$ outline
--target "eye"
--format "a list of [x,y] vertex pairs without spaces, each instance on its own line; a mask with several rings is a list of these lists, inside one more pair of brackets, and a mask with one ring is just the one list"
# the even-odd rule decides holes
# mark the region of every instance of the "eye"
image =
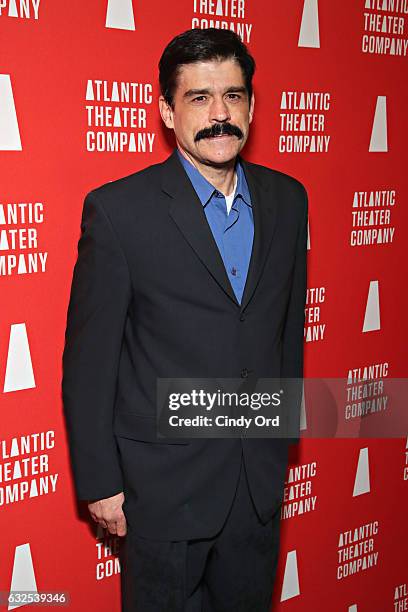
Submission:
[[237,100],[241,98],[242,97],[238,94],[234,93],[230,93],[226,95],[230,98],[229,99],[233,100]]
[[200,96],[194,97],[192,101],[195,102],[200,102],[206,99],[206,96],[202,95]]

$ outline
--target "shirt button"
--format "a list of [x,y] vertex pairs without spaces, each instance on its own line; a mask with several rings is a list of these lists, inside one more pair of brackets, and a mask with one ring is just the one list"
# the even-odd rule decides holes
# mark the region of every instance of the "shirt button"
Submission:
[[231,274],[234,276],[236,276],[237,272],[237,269],[234,267],[232,267],[231,270]]
[[247,368],[243,368],[241,371],[241,376],[242,378],[246,378],[248,376],[249,370]]

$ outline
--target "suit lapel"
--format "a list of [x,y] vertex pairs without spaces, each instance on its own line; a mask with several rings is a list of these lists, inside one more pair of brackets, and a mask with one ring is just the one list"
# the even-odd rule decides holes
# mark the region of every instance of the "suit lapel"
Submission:
[[226,272],[223,261],[204,212],[203,207],[181,163],[175,150],[172,154],[164,163],[162,169],[162,188],[172,199],[169,206],[169,213],[188,242],[214,278],[230,298],[239,306]]
[[259,281],[264,263],[269,249],[276,220],[276,204],[271,193],[267,194],[267,188],[255,175],[251,164],[240,158],[248,184],[252,202],[254,221],[254,240],[247,278],[241,306],[237,300],[226,272],[222,258],[208,222],[202,205],[179,159],[176,148],[162,166],[162,188],[171,198],[168,212],[190,245],[216,281],[237,307],[242,312],[250,300]]
[[254,293],[261,276],[271,244],[276,223],[277,211],[277,196],[274,183],[267,185],[265,181],[261,181],[255,173],[255,166],[240,157],[240,161],[244,171],[250,193],[253,212],[254,228],[254,237],[252,250],[247,277],[241,304],[241,312],[245,309]]

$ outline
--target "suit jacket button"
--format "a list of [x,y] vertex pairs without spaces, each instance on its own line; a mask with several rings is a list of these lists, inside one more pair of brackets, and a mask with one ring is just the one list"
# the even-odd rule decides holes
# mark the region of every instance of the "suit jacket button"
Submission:
[[245,321],[245,317],[242,313],[239,318],[239,319],[241,322]]
[[246,378],[247,377],[249,372],[247,368],[243,368],[241,371],[241,376],[242,378]]

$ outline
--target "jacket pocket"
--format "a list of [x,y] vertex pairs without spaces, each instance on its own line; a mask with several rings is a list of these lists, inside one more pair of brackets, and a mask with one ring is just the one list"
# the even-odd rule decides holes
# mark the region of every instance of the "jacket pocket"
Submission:
[[140,441],[158,444],[163,444],[186,445],[190,444],[190,440],[182,438],[169,438],[165,437],[161,438],[157,437],[156,416],[140,415],[133,412],[122,412],[118,411],[115,415],[113,429],[115,435],[119,437],[132,439]]

